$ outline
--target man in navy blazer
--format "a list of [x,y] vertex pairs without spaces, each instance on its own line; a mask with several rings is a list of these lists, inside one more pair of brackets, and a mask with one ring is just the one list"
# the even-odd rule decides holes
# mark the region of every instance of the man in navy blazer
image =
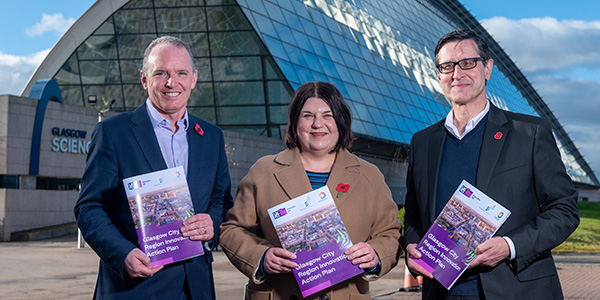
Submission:
[[[550,251],[565,240],[578,227],[577,193],[564,167],[549,123],[541,118],[508,112],[495,107],[486,97],[485,86],[491,75],[493,64],[486,42],[471,30],[456,30],[442,37],[435,48],[436,71],[444,94],[452,103],[452,109],[445,119],[415,134],[411,142],[407,181],[405,232],[401,242],[407,253],[407,265],[413,274],[424,276],[422,299],[564,299],[555,265]],[[426,270],[412,260],[423,255],[415,248],[463,178],[468,181],[496,201],[511,211],[511,215],[491,239],[479,245],[476,250],[478,256],[449,292]]]
[[[75,207],[76,221],[86,241],[101,259],[94,298],[100,299],[215,299],[214,285],[211,264],[213,260],[211,251],[216,242],[220,225],[232,203],[229,174],[223,134],[219,128],[187,113],[186,105],[197,78],[192,52],[188,44],[180,39],[166,36],[155,39],[145,51],[141,78],[142,84],[148,92],[148,99],[134,111],[120,114],[98,123],[94,129],[79,197]],[[184,221],[181,235],[204,245],[205,255],[158,267],[152,268],[148,257],[140,248],[122,180],[126,178],[178,166],[184,167],[194,208],[196,214]]]

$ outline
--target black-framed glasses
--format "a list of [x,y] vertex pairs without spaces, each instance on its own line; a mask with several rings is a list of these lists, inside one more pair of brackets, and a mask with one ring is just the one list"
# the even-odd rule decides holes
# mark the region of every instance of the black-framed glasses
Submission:
[[475,57],[477,58],[468,58],[455,62],[448,62],[436,65],[436,69],[442,74],[446,74],[454,72],[455,68],[456,64],[457,65],[463,70],[467,70],[475,68],[477,65],[477,61],[484,61],[486,60],[480,57]]

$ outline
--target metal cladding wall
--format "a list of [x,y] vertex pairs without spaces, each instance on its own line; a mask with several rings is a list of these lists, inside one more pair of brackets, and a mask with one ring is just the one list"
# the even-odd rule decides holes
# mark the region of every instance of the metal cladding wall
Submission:
[[56,186],[54,190],[41,189],[37,182],[41,178],[72,178],[75,182],[82,176],[85,165],[85,160],[92,130],[98,119],[97,114],[90,108],[70,106],[50,101],[47,105],[39,143],[39,176],[30,176],[30,157],[34,124],[39,100],[30,98],[2,95],[0,99],[0,119],[6,121],[0,123],[0,172],[2,179],[2,187],[10,186],[10,188],[0,188],[0,241],[8,241],[11,237],[11,233],[36,228],[74,222],[73,208],[78,195],[78,189],[70,190],[66,187]]

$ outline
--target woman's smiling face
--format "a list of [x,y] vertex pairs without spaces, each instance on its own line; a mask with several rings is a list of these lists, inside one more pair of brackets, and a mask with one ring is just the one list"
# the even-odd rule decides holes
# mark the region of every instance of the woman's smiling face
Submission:
[[326,154],[332,151],[335,147],[339,138],[339,134],[335,119],[332,110],[324,100],[314,97],[307,99],[302,109],[299,117],[297,130],[302,152],[309,152]]

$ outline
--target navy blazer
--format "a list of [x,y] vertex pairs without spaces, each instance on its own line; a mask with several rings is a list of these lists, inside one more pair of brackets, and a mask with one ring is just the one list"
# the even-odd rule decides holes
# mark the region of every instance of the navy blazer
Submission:
[[[510,210],[512,214],[498,231],[495,236],[509,236],[515,244],[516,258],[513,262],[505,261],[493,268],[478,268],[486,299],[563,299],[555,265],[550,250],[562,243],[579,225],[579,215],[576,203],[578,194],[566,172],[549,123],[541,118],[500,110],[490,103],[478,166],[475,186],[496,201]],[[435,204],[439,166],[444,142],[447,132],[442,121],[414,134],[411,144],[407,180],[405,231],[401,241],[404,248],[411,243],[418,243],[435,220]],[[424,299],[434,299],[445,292],[445,288],[435,281],[425,279],[423,286]]]
[[[186,278],[194,299],[214,299],[215,295],[211,264],[213,259],[210,249],[205,249],[205,255],[168,265],[153,276],[145,279],[132,279],[124,270],[124,260],[131,250],[139,246],[122,179],[167,168],[148,114],[145,102],[134,111],[122,113],[98,123],[94,128],[79,197],[74,209],[77,223],[86,241],[101,259],[95,295],[98,299],[172,299],[174,293],[180,293]],[[219,128],[189,114],[188,140],[189,154],[187,179],[194,208],[196,213],[206,213],[210,215],[214,223],[215,240],[219,235],[219,229],[228,209],[232,206],[231,187],[223,134]],[[196,123],[203,129],[202,135],[195,130]]]

